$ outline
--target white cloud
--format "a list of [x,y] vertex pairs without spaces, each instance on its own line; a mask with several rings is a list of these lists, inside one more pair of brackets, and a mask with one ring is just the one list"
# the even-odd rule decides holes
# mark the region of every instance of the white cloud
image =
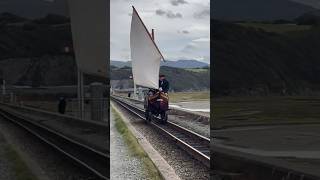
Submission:
[[202,37],[200,38],[198,38],[191,41],[195,42],[210,42],[210,38],[206,37]]
[[[203,57],[205,62],[209,62],[210,52],[209,43],[204,42],[205,38],[210,38],[210,17],[205,17],[200,19],[194,17],[194,14],[203,10],[209,5],[210,1],[208,0],[186,0],[187,3],[181,4],[181,3],[177,6],[173,5],[171,0],[164,0],[160,2],[156,0],[141,0],[137,1],[119,0],[111,0],[111,15],[110,19],[111,23],[111,59],[121,60],[125,61],[130,60],[130,35],[131,16],[132,10],[131,6],[134,5],[145,24],[148,30],[155,29],[155,40],[164,57],[169,60],[188,59],[193,59]],[[181,13],[181,17],[168,18],[167,13],[176,15]],[[188,51],[182,51],[188,47],[189,47]],[[193,50],[191,45],[194,45]]]
[[182,14],[178,12],[176,13],[173,12],[169,10],[168,11],[160,10],[162,9],[157,9],[155,13],[160,16],[164,16],[165,15],[166,17],[170,19],[177,18],[182,18]]
[[188,2],[184,0],[171,0],[171,4],[175,6],[176,6],[184,4],[188,4]]

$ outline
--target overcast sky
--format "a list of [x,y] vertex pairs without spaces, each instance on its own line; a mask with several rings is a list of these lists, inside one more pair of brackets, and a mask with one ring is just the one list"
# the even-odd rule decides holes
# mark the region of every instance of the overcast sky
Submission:
[[137,0],[111,0],[111,22],[110,26],[111,30],[111,60],[119,60],[126,61],[130,60],[130,31],[132,7],[133,4],[150,32],[153,27],[155,30],[155,40],[166,60],[176,60],[183,59],[188,60],[193,59],[209,63],[210,61],[210,8],[210,0]]

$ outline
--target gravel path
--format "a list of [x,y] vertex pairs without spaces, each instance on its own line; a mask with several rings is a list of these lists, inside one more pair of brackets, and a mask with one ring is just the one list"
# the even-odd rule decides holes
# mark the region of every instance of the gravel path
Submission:
[[135,180],[144,179],[148,179],[148,176],[143,168],[143,165],[141,160],[136,157],[131,156],[128,148],[120,134],[117,130],[115,126],[115,122],[113,118],[113,114],[111,111],[110,124],[110,151],[111,149],[110,160],[112,163],[111,170],[111,179],[114,180],[119,180],[128,179]]
[[[58,152],[54,150],[50,147],[44,144],[38,139],[33,136],[21,128],[20,128],[4,119],[0,115],[0,131],[5,134],[8,142],[17,149],[25,154],[33,162],[27,162],[28,165],[34,165],[38,167],[30,167],[33,168],[40,168],[41,172],[42,173],[51,180],[75,180],[73,179],[82,180],[86,180],[93,179],[91,174],[90,174],[82,168],[78,166],[71,162],[63,156]],[[1,173],[1,167],[0,170]]]
[[5,140],[2,134],[0,134],[0,179],[3,180],[9,179],[13,180],[15,179],[14,176],[12,167],[11,163],[7,157],[6,158],[7,154],[6,150],[9,145],[8,144]]
[[124,116],[128,117],[134,127],[143,135],[144,135],[151,144],[163,157],[176,172],[178,176],[182,179],[188,180],[203,179],[209,179],[210,175],[209,174],[209,169],[198,161],[194,159],[184,151],[177,146],[174,142],[166,138],[164,138],[162,134],[140,119],[136,118],[129,114],[121,107],[117,106],[123,112]]

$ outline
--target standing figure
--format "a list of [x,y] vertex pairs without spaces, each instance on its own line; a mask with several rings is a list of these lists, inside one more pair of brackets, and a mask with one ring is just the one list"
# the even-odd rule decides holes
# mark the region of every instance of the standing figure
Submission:
[[60,97],[58,106],[58,110],[60,114],[64,114],[66,109],[66,105],[67,105],[66,101],[64,97]]

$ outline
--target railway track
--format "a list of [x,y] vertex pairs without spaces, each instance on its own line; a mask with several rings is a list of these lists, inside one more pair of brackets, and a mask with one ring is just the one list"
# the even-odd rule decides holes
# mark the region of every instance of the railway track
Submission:
[[[210,167],[210,139],[189,130],[174,123],[169,120],[167,124],[164,125],[160,123],[160,121],[158,118],[153,120],[150,124],[171,139],[181,148],[187,152],[196,159],[198,160],[208,167]],[[140,118],[145,120],[144,114],[144,110],[123,100],[119,97],[111,96],[111,100],[112,100],[124,108],[131,113]]]
[[75,163],[81,166],[93,175],[96,179],[100,179],[105,180],[109,179],[110,159],[109,155],[105,152],[102,152],[86,145],[78,142],[54,130],[48,128],[34,121],[25,118],[19,115],[7,112],[0,108],[0,114],[4,119],[8,120],[27,131],[45,143],[61,153],[63,155],[67,157]]

